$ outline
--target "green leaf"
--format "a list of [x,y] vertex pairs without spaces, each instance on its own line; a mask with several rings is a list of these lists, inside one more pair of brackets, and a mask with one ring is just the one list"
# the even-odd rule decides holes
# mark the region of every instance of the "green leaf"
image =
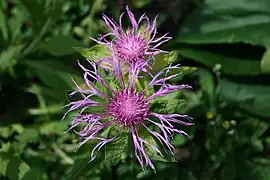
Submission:
[[21,4],[19,5],[23,5],[24,7],[28,12],[32,20],[33,25],[35,32],[39,32],[48,17],[45,13],[45,8],[44,3],[43,3],[39,1],[29,1],[21,0],[17,2]]
[[256,1],[250,0],[240,0],[236,1],[232,0],[228,0],[224,2],[221,2],[217,0],[206,0],[208,8],[210,8],[214,11],[218,13],[226,14],[229,13],[233,13],[237,14],[245,12],[262,12],[269,13],[270,11],[268,7],[269,4],[270,6],[270,2],[267,0],[254,0]]
[[145,140],[150,144],[155,145],[153,146],[159,147],[159,150],[161,150],[162,155],[161,157],[159,153],[158,153],[152,148],[148,145],[145,145],[145,150],[147,154],[148,156],[149,154],[150,159],[163,162],[176,162],[176,161],[175,157],[170,154],[166,151],[165,150],[163,146],[164,145],[159,144],[157,139],[156,141],[151,135],[147,135],[149,136],[144,137],[144,141]]
[[1,174],[7,177],[11,180],[26,180],[28,176],[29,177],[33,177],[33,172],[35,176],[35,179],[39,180],[40,178],[40,174],[38,170],[39,169],[31,169],[31,167],[23,161],[21,159],[18,155],[13,152],[11,148],[10,148],[8,152],[0,152],[0,174]]
[[183,57],[195,60],[196,61],[211,68],[214,68],[217,64],[221,65],[221,72],[228,73],[226,74],[241,75],[257,75],[261,74],[260,62],[258,61],[252,60],[248,60],[240,59],[232,57],[225,57],[225,56],[209,52],[186,48],[182,48],[184,49],[179,49],[179,52]]
[[58,121],[54,122],[50,122],[46,123],[40,127],[40,133],[42,134],[49,135],[56,134],[63,135],[63,131],[64,132],[68,129],[67,122],[63,121]]
[[7,8],[5,4],[5,7],[1,7],[0,10],[0,31],[3,39],[5,43],[8,43],[9,37],[10,39],[9,35],[10,35],[9,33],[10,29],[8,25],[8,18],[6,12],[7,12]]
[[173,145],[178,146],[184,145],[186,141],[186,138],[183,136],[178,134],[176,135],[175,136],[171,142]]
[[12,131],[11,130],[9,127],[0,127],[0,137],[7,138],[14,132]]
[[176,51],[171,51],[170,53],[166,54],[165,53],[159,54],[155,56],[155,63],[152,67],[152,72],[157,72],[161,70],[165,67],[166,67],[170,64],[174,62],[177,58],[178,56],[178,52]]
[[221,172],[220,179],[223,180],[235,180],[236,176],[236,165],[233,160],[229,159],[226,159],[223,166],[221,168]]
[[88,143],[81,147],[78,152],[75,152],[80,155],[78,155],[75,160],[75,162],[70,171],[68,174],[67,178],[64,179],[67,180],[71,180],[78,179],[83,176],[97,165],[101,162],[100,159],[96,159],[93,161],[89,162],[89,161],[91,150],[94,147],[93,144]]
[[238,104],[240,108],[241,108],[250,112],[250,113],[265,117],[270,117],[270,104],[265,102],[270,102],[270,86],[257,85],[245,84],[239,84],[225,79],[221,81],[221,87],[220,92],[223,97],[232,102],[234,102]]
[[47,8],[50,10],[49,14],[53,19],[55,21],[59,20],[63,15],[64,14],[63,10],[63,6],[65,1],[63,0],[56,0],[58,1],[53,1],[51,2],[51,6]]
[[18,45],[16,46],[11,46],[6,50],[2,51],[0,55],[0,71],[1,69],[3,70],[16,64],[17,61],[16,57],[20,51],[21,51],[24,46],[25,45]]
[[209,97],[212,97],[214,94],[215,86],[213,77],[211,73],[206,70],[202,69],[199,70],[200,78],[200,82],[202,90],[207,93]]
[[182,99],[179,99],[180,92],[176,92],[174,93],[169,94],[171,95],[161,97],[157,97],[151,104],[151,111],[159,113],[170,114],[175,113],[179,113],[182,109],[183,107],[187,105],[187,104],[186,100]]
[[108,160],[112,165],[116,165],[125,155],[125,151],[127,150],[128,140],[128,134],[126,133],[121,133],[118,135],[116,134],[120,133],[114,128],[111,128],[108,133],[108,138],[113,138],[111,137],[117,136],[117,138],[112,142],[108,144],[106,144],[105,149],[105,156],[106,160]]
[[[268,180],[270,177],[270,168],[269,164],[266,164],[255,162],[249,161],[247,162],[241,166],[237,166],[237,173],[238,177],[242,180],[256,180],[254,179],[263,180]],[[269,163],[269,159],[268,162]]]
[[177,162],[175,158],[176,157],[174,157],[171,155],[165,154],[167,155],[161,156],[157,154],[152,154],[150,158],[153,160],[159,161],[162,162],[168,162],[166,163],[171,162]]
[[[245,136],[249,138],[256,139],[260,138],[266,131],[269,127],[270,125],[266,122],[264,122],[258,119],[253,118],[249,118],[239,124],[239,132],[241,132],[243,137]],[[248,135],[250,136],[247,136]]]
[[23,56],[25,56],[31,53],[36,51],[40,42],[45,34],[49,29],[51,27],[52,21],[49,17],[45,22],[40,30],[33,39],[24,50],[23,52]]
[[0,155],[0,161],[1,159],[0,164],[0,174],[1,174],[5,175],[7,171],[7,167],[9,162],[10,157],[8,155],[8,158],[4,157],[7,155],[5,155],[6,153],[1,152]]
[[22,131],[23,133],[24,127],[23,129],[22,125],[18,124],[12,124],[11,126],[3,127],[5,126],[1,127],[0,128],[0,137],[7,138],[11,136],[14,132],[16,132],[20,134]]
[[86,48],[78,47],[74,47],[74,49],[78,51],[81,55],[88,59],[95,61],[98,60],[111,56],[111,53],[107,47],[107,46],[99,44],[92,46],[90,49]]
[[223,1],[211,0],[207,0],[203,7],[197,8],[192,15],[189,16],[185,22],[179,34],[178,42],[182,42],[191,44],[218,43],[231,43],[242,42],[255,45],[261,45],[265,46],[270,44],[270,26],[269,22],[270,18],[269,11],[269,1],[265,0],[252,1],[250,0],[242,0],[238,1],[230,0]]
[[259,139],[253,139],[252,142],[251,147],[254,152],[263,152],[264,148],[263,141]]
[[151,0],[136,0],[138,1],[134,1],[134,7],[138,8],[142,8],[142,7],[146,6],[146,5],[151,3]]
[[22,143],[35,142],[39,141],[40,138],[38,130],[33,128],[28,128],[30,129],[26,129],[17,137],[18,141],[20,141]]
[[11,126],[13,131],[14,131],[20,134],[21,133],[24,131],[24,127],[20,124],[12,124]]
[[55,36],[51,37],[48,41],[44,42],[41,43],[39,47],[40,49],[49,53],[53,55],[58,56],[68,55],[72,54],[76,52],[72,47],[79,46],[82,44],[77,40],[70,36],[62,36],[58,35],[60,36]]
[[[145,140],[149,144],[144,144],[144,148],[146,153],[152,161],[153,160],[164,162],[176,162],[175,158],[172,154],[168,153],[168,151],[166,147],[164,147],[164,145],[160,143],[158,139],[157,139],[153,136],[144,128],[140,128],[139,130],[139,134],[141,138]],[[150,146],[154,146],[159,149],[162,155],[161,155],[155,150]]]
[[180,111],[187,103],[187,101],[182,99],[163,99],[165,98],[161,99],[162,98],[155,100],[152,104],[151,108],[153,112],[167,114],[176,113]]
[[[63,104],[54,104],[47,106],[45,109],[41,107],[39,108],[33,108],[28,110],[29,114],[34,115],[42,115],[51,114],[55,114],[59,113],[63,111]],[[43,92],[43,89],[42,90]]]
[[6,175],[12,180],[21,179],[23,177],[26,172],[30,170],[30,168],[26,163],[22,162],[20,158],[18,156],[14,156],[14,155],[10,157],[7,167],[7,170]]
[[12,17],[9,18],[8,23],[10,28],[11,34],[10,40],[10,44],[15,44],[21,40],[24,35],[21,30],[24,23],[28,20],[27,14],[28,13],[24,11],[19,7],[17,8],[21,10],[19,11],[15,11],[15,12]]
[[262,58],[261,63],[261,68],[263,72],[270,73],[270,50],[268,49],[267,49]]
[[70,90],[73,85],[71,78],[75,78],[76,76],[75,71],[71,68],[65,64],[59,61],[53,60],[48,60],[38,61],[33,60],[29,61],[24,62],[29,68],[33,74],[39,78],[43,83],[55,91],[56,91],[64,96],[64,91],[66,90]]
[[22,177],[21,180],[31,180],[29,179],[41,180],[42,178],[41,179],[41,174],[39,170],[36,168],[32,168],[26,172]]
[[181,66],[180,69],[181,73],[183,73],[183,75],[188,75],[193,73],[197,71],[199,69],[197,67],[183,66]]

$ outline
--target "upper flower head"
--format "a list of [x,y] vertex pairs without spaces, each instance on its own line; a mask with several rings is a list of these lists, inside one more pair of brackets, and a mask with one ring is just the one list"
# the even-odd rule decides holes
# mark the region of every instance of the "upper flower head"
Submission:
[[[135,64],[141,64],[148,65],[141,62],[150,61],[156,55],[162,53],[167,53],[165,51],[158,49],[161,44],[170,40],[172,38],[166,34],[156,39],[157,32],[156,23],[157,16],[151,24],[148,17],[144,13],[137,22],[133,14],[126,5],[126,10],[132,26],[131,28],[124,29],[122,25],[122,18],[124,14],[122,13],[119,20],[119,24],[105,15],[102,16],[106,24],[109,28],[110,32],[101,37],[99,40],[92,39],[97,42],[105,45],[116,54],[117,58],[129,65],[132,66]],[[102,62],[106,61],[107,62],[112,60],[111,58],[107,58],[100,61]],[[108,36],[113,36],[112,40],[107,39]],[[143,21],[146,24],[142,25]],[[145,70],[145,67],[141,67],[143,69]]]
[[[191,119],[187,115],[173,114],[161,114],[151,111],[151,103],[157,98],[185,88],[191,88],[187,85],[171,85],[166,82],[178,74],[171,75],[167,75],[169,71],[180,67],[176,66],[170,66],[157,73],[155,76],[151,76],[151,79],[144,88],[138,88],[138,78],[141,65],[133,66],[127,74],[123,75],[118,58],[113,58],[114,65],[118,81],[113,85],[100,75],[97,64],[89,61],[92,66],[93,70],[87,69],[78,63],[84,72],[84,79],[87,86],[85,90],[74,82],[78,89],[70,95],[80,93],[84,99],[72,102],[67,106],[71,106],[68,112],[78,109],[82,109],[74,119],[70,130],[80,125],[80,130],[77,132],[82,139],[80,146],[91,140],[97,140],[101,141],[93,148],[91,155],[91,160],[95,159],[98,151],[106,144],[114,141],[118,136],[118,134],[112,137],[104,137],[100,134],[106,129],[112,127],[117,127],[120,132],[129,132],[133,140],[135,155],[143,169],[148,165],[154,170],[154,166],[146,150],[149,148],[161,155],[160,149],[152,142],[147,141],[141,134],[141,130],[144,129],[151,135],[167,148],[169,152],[173,153],[173,147],[170,141],[175,133],[186,135],[185,132],[177,129],[174,124],[192,125],[192,123],[183,121]],[[92,112],[93,107],[103,107],[103,112]],[[153,86],[159,87],[157,91],[150,93],[149,89],[153,89]],[[153,130],[148,125],[155,125],[159,130]],[[100,89],[101,84],[109,93],[106,93]],[[90,78],[95,80],[95,83],[91,82]]]

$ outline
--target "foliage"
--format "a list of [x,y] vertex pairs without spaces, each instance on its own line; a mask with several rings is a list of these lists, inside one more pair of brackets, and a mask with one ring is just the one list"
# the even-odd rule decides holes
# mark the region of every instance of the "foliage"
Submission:
[[[169,32],[174,38],[168,46],[163,48],[170,50],[171,54],[158,57],[154,71],[176,62],[182,65],[179,70],[183,73],[180,78],[174,79],[174,83],[187,82],[194,87],[193,91],[177,93],[170,97],[160,99],[151,106],[162,112],[181,112],[194,118],[195,125],[187,130],[190,135],[189,139],[177,135],[173,140],[177,162],[167,157],[161,159],[152,153],[156,166],[156,174],[151,171],[143,172],[131,153],[130,139],[126,136],[121,136],[117,139],[118,147],[106,146],[104,152],[94,161],[89,163],[91,150],[95,142],[90,143],[77,149],[78,140],[73,133],[65,133],[70,124],[73,114],[61,121],[65,109],[64,105],[69,101],[68,93],[74,89],[71,78],[83,83],[76,63],[78,59],[87,64],[81,54],[85,57],[108,56],[108,51],[103,47],[95,45],[89,38],[105,32],[105,25],[101,19],[102,12],[118,18],[124,6],[120,1],[98,0],[89,1],[83,0],[56,0],[10,1],[0,0],[0,157],[0,179],[9,180],[22,180],[35,179],[39,180],[108,179],[168,179],[203,180],[266,180],[270,178],[270,130],[269,126],[270,92],[269,74],[270,64],[269,49],[270,43],[269,0],[206,0],[202,3],[187,0],[187,4],[196,6],[195,10],[190,12],[180,26],[172,23],[168,12],[158,2],[149,0],[140,0],[129,2],[138,16],[145,12],[151,15],[156,15],[155,9],[160,9],[160,31]],[[103,134],[109,136],[115,132],[111,129]]]

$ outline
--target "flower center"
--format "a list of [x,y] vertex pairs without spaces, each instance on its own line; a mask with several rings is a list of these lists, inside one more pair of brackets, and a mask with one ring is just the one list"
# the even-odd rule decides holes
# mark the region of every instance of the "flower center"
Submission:
[[140,93],[136,93],[134,89],[130,88],[129,88],[118,92],[112,100],[110,105],[108,107],[109,114],[110,114],[115,117],[117,121],[120,125],[127,126],[131,126],[136,125],[140,123],[148,116],[149,108],[149,107],[146,100],[145,101],[144,95]]
[[138,61],[144,59],[144,55],[145,51],[147,48],[147,43],[144,37],[139,35],[137,35],[131,32],[127,31],[120,39],[116,41],[115,46],[117,54],[117,55],[125,61],[129,63],[133,63]]

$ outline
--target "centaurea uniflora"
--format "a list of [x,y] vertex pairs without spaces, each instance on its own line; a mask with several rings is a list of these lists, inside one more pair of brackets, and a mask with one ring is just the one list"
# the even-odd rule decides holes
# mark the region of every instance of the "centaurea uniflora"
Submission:
[[[165,34],[157,38],[157,24],[156,26],[157,15],[151,24],[150,19],[144,14],[140,17],[138,21],[135,19],[134,15],[126,5],[126,10],[132,26],[125,29],[122,24],[122,19],[125,12],[122,13],[119,19],[119,24],[104,14],[103,18],[110,32],[102,36],[98,39],[90,38],[100,44],[107,46],[111,50],[112,47],[115,54],[120,61],[121,66],[125,67],[129,67],[141,65],[141,70],[146,71],[151,70],[151,65],[154,61],[154,56],[163,53],[167,53],[169,52],[159,49],[162,44],[168,41],[172,38]],[[100,64],[105,68],[110,68],[111,63],[113,57],[111,56],[103,59],[99,60]],[[143,63],[147,61],[149,63]]]
[[[161,149],[157,144],[161,144],[163,148],[173,155],[174,148],[170,141],[175,134],[187,135],[184,131],[180,130],[175,127],[176,124],[188,125],[192,125],[191,118],[186,115],[176,114],[161,114],[156,112],[152,112],[151,105],[157,98],[165,96],[185,88],[192,88],[188,85],[173,85],[168,83],[169,80],[177,76],[179,74],[169,74],[170,70],[179,69],[179,66],[170,66],[165,68],[154,75],[146,75],[150,77],[144,88],[139,86],[141,78],[140,74],[142,65],[138,64],[134,66],[124,75],[118,58],[113,56],[113,61],[116,77],[103,77],[100,68],[96,62],[88,60],[91,66],[91,70],[78,63],[83,71],[86,88],[81,87],[74,80],[77,90],[70,95],[81,94],[82,98],[67,105],[71,108],[66,113],[75,110],[80,110],[78,115],[74,117],[70,129],[75,131],[79,135],[82,140],[79,145],[79,147],[90,141],[98,140],[98,142],[91,151],[91,161],[95,159],[98,153],[102,147],[109,144],[113,145],[114,141],[118,138],[119,134],[123,133],[130,137],[131,143],[134,149],[135,155],[143,170],[148,166],[155,170],[154,165],[147,150],[152,149],[150,150],[162,156]],[[109,138],[101,134],[112,127],[117,129],[117,133]],[[144,135],[146,131],[157,143],[150,142]],[[94,112],[90,110],[98,107],[103,108],[103,112]],[[154,87],[158,89],[154,92]],[[145,76],[143,80],[147,78]]]

